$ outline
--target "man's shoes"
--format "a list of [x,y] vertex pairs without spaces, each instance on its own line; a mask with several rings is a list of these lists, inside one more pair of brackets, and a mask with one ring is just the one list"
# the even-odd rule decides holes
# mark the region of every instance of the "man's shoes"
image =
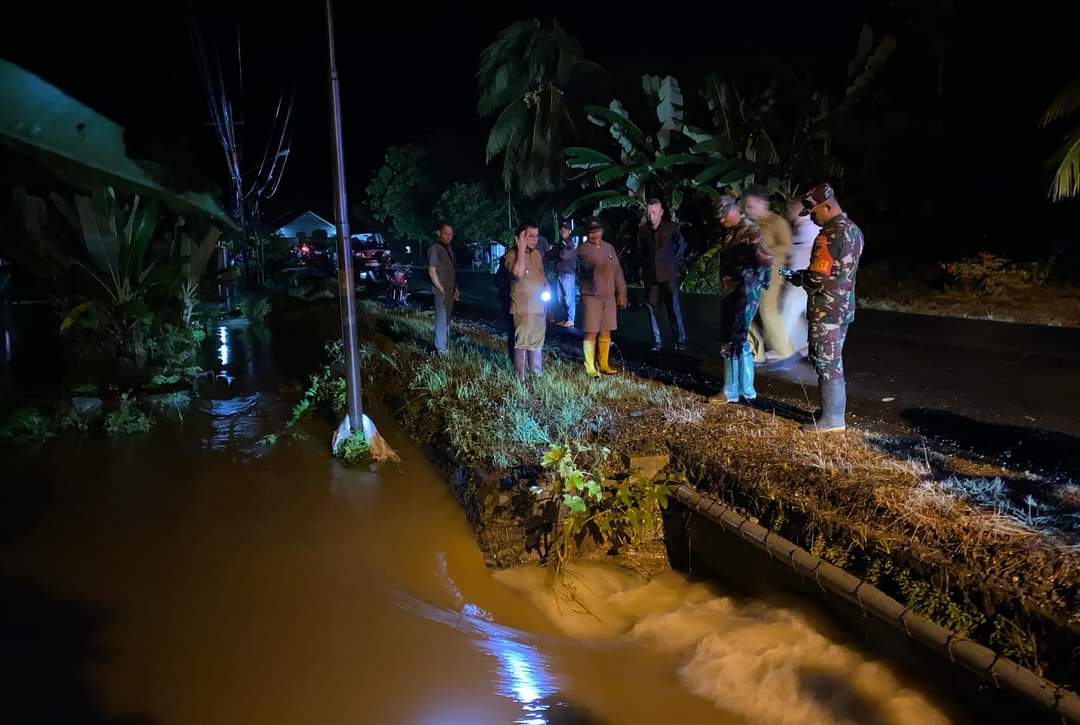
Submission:
[[661,342],[654,342],[650,350],[654,352],[658,352],[662,351],[663,347]]
[[686,349],[686,343],[682,342],[678,343],[676,343],[674,349],[678,352],[684,352]]

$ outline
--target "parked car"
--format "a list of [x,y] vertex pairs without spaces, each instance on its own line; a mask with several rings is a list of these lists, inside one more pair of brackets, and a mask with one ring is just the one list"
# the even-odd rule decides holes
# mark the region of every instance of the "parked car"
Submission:
[[382,235],[377,233],[360,233],[351,235],[354,270],[355,279],[359,281],[390,282],[394,261]]

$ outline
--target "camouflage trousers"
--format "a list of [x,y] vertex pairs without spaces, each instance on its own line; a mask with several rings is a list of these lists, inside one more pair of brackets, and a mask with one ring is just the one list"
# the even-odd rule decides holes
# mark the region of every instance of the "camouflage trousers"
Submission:
[[840,381],[844,380],[844,374],[842,353],[848,329],[848,323],[835,323],[823,321],[811,321],[809,325],[809,354],[819,378],[824,381]]

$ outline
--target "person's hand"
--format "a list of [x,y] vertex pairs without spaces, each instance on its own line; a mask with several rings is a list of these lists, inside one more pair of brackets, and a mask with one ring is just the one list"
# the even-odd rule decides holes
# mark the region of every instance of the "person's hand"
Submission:
[[526,248],[526,241],[528,230],[525,230],[517,235],[516,240],[517,249],[520,251],[524,251]]
[[460,290],[457,288],[455,288],[454,293],[454,297],[455,301],[459,301],[460,299]]
[[617,304],[620,309],[628,309],[628,300],[625,296],[617,300]]

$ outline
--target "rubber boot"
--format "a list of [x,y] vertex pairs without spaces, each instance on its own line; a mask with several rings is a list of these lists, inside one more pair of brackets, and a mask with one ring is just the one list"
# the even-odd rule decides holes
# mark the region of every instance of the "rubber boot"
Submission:
[[597,368],[602,374],[613,375],[618,374],[618,371],[610,367],[609,362],[609,357],[611,345],[611,338],[599,338],[598,345],[599,358]]
[[821,433],[841,432],[846,429],[845,419],[846,399],[846,382],[842,379],[837,381],[819,381],[819,387],[822,411],[821,415],[815,422],[805,424],[801,427],[807,431]]
[[542,376],[543,362],[542,350],[530,350],[528,353],[529,364],[532,374],[537,377]]
[[600,373],[596,368],[594,363],[596,347],[596,341],[586,339],[583,341],[584,363],[587,374],[591,377],[599,377]]
[[724,372],[724,386],[723,391],[714,395],[709,398],[709,403],[718,404],[733,403],[738,401],[739,397],[739,360],[733,357],[723,356]]
[[519,382],[525,383],[527,375],[527,359],[528,351],[514,348],[513,361],[515,374]]
[[754,384],[755,366],[753,353],[748,349],[744,349],[738,361],[739,389],[741,396],[747,400],[754,400],[757,396]]

